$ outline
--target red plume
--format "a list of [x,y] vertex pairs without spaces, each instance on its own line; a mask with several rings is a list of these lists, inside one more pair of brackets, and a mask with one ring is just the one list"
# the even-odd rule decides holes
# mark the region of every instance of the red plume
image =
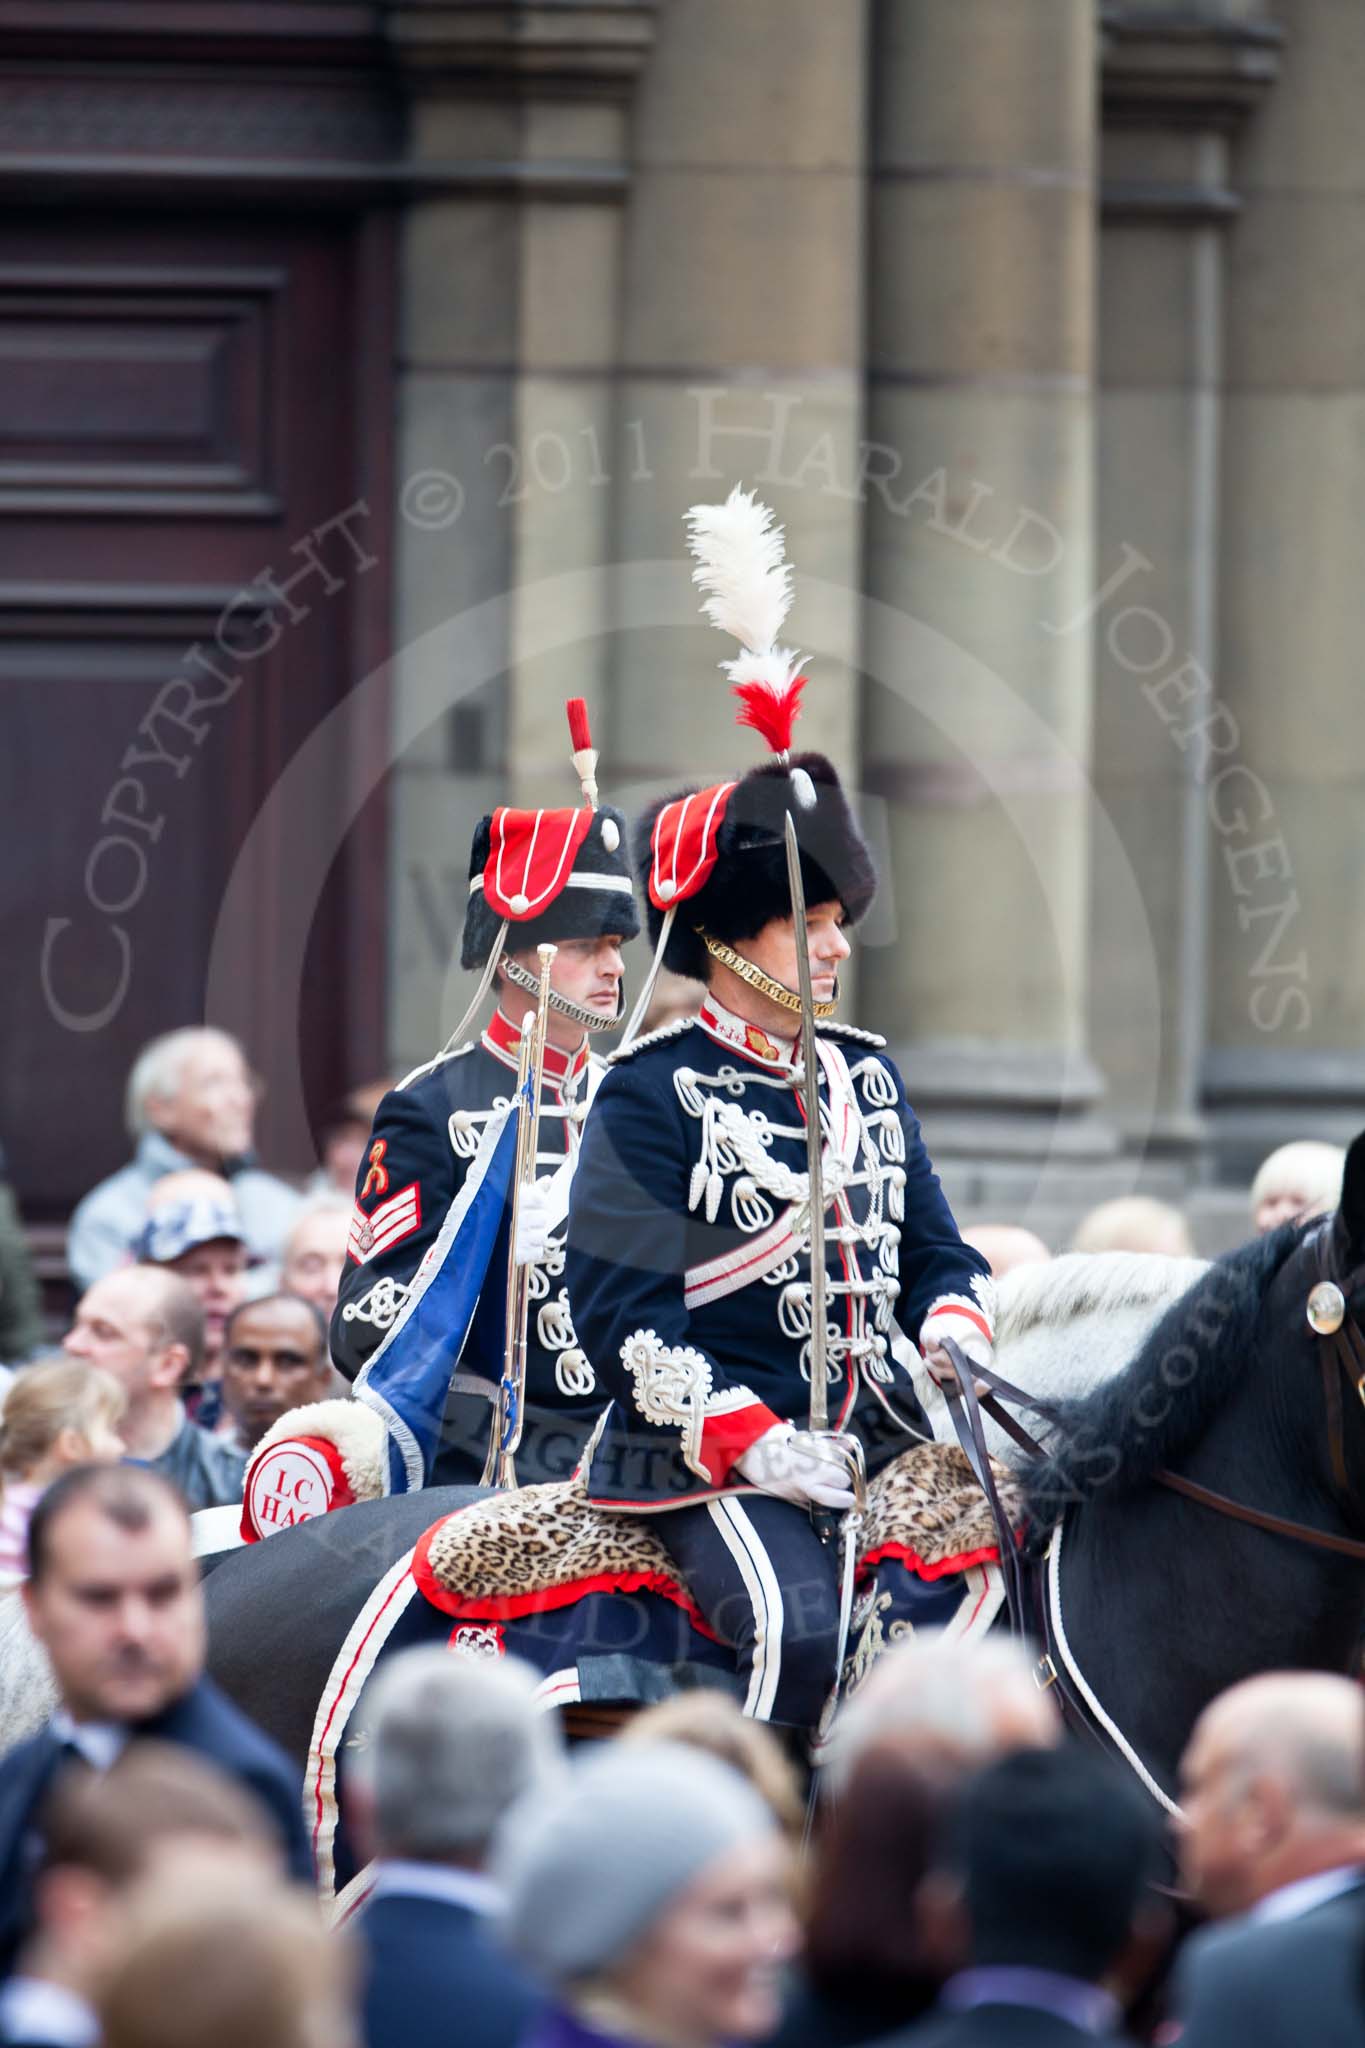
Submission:
[[777,691],[764,682],[755,681],[738,683],[733,686],[734,694],[741,700],[743,708],[737,715],[737,724],[756,729],[774,753],[783,754],[790,748],[793,729],[801,707],[801,699],[806,681],[805,675],[798,675]]
[[572,751],[576,753],[593,747],[586,701],[580,697],[567,700],[566,704]]

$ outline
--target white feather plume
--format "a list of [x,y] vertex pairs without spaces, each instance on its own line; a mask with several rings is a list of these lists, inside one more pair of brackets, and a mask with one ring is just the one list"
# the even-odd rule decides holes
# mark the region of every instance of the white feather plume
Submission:
[[692,580],[704,592],[703,609],[711,623],[740,643],[743,654],[720,665],[735,683],[761,683],[776,694],[786,689],[800,667],[800,655],[776,644],[792,600],[792,571],[784,556],[784,534],[771,509],[737,485],[723,504],[694,505],[686,515],[690,550],[697,564]]

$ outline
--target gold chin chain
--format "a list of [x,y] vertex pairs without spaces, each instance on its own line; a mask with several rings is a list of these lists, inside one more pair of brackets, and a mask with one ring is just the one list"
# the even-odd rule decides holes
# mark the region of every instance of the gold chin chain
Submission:
[[[608,1016],[573,1001],[551,988],[548,999],[550,1008],[590,1032],[614,1030],[620,1024],[624,1011],[624,988],[621,984],[615,1013]],[[505,954],[500,963],[509,981],[528,993],[537,993],[538,978]]]
[[[698,927],[698,934],[707,952],[750,987],[786,1011],[800,1016],[802,1008],[800,995],[771,977],[754,963]],[[836,977],[835,995],[832,1000],[812,1003],[814,1017],[818,1020],[826,1020],[834,1015],[838,1007],[839,993]]]

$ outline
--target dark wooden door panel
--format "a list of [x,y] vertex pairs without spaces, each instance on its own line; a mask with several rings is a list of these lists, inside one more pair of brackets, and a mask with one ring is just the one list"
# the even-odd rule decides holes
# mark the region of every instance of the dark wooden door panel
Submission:
[[[375,451],[357,445],[360,319],[362,229],[352,221],[37,216],[0,223],[0,806],[12,830],[0,888],[5,1056],[0,1063],[0,1136],[29,1216],[56,1217],[127,1154],[120,1094],[131,1057],[153,1033],[203,1019],[210,953],[233,1015],[270,1086],[260,1136],[271,1161],[300,1171],[310,1165],[308,1125],[297,1109],[300,1043],[314,1109],[375,1064],[376,991],[348,1000],[350,899],[356,877],[382,870],[381,821],[372,813],[314,904],[289,900],[290,834],[330,844],[345,826],[346,759],[308,782],[307,807],[267,844],[249,909],[225,934],[218,925],[233,871],[279,776],[371,660],[387,550],[374,518]],[[283,950],[308,946],[309,970],[291,1010],[273,999],[288,977]]]

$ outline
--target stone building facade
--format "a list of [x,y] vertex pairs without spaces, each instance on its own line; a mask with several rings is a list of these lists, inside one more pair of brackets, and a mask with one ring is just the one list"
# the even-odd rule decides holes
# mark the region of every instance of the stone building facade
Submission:
[[[455,953],[471,822],[492,799],[570,801],[561,701],[588,698],[615,801],[747,761],[682,564],[682,511],[742,479],[775,504],[799,575],[791,630],[811,659],[804,734],[846,769],[888,873],[851,988],[853,1015],[889,1035],[960,1209],[1029,1221],[1059,1242],[1091,1200],[1135,1186],[1186,1200],[1209,1247],[1240,1234],[1249,1169],[1284,1136],[1350,1136],[1365,1119],[1360,528],[1365,515],[1365,300],[1355,288],[1365,174],[1365,9],[1348,0],[515,0],[106,0],[98,36],[77,0],[0,0],[0,98],[15,107],[0,182],[42,230],[80,225],[67,311],[123,279],[135,299],[156,237],[163,292],[194,256],[203,292],[308,293],[308,263],[342,262],[308,372],[322,411],[304,439],[339,466],[318,509],[279,483],[216,509],[256,550],[185,559],[179,593],[83,524],[196,517],[136,500],[156,464],[154,405],[112,513],[89,459],[77,490],[0,421],[0,524],[40,514],[73,540],[63,577],[90,586],[89,621],[171,616],[146,645],[198,638],[237,586],[281,626],[304,604],[280,568],[332,514],[363,500],[365,571],[330,532],[331,644],[290,640],[222,706],[221,763],[255,761],[212,889],[212,935],[192,961],[206,1010],[245,1032],[269,1071],[271,1149],[301,1166],[325,1090],[429,1056],[463,1003]],[[193,999],[154,966],[118,1020],[75,1045],[81,1060],[114,1062]],[[39,704],[33,628],[61,599],[36,557],[0,598],[0,638]],[[269,468],[258,416],[280,366],[253,371],[265,399],[217,397]],[[33,1160],[32,1106],[10,1093],[0,1133]],[[0,272],[32,297],[36,241]],[[31,1023],[34,1062],[58,1049],[48,1006]],[[307,699],[298,729],[269,741],[291,689]],[[342,392],[346,448],[322,400]],[[166,224],[193,220],[198,252]]]

